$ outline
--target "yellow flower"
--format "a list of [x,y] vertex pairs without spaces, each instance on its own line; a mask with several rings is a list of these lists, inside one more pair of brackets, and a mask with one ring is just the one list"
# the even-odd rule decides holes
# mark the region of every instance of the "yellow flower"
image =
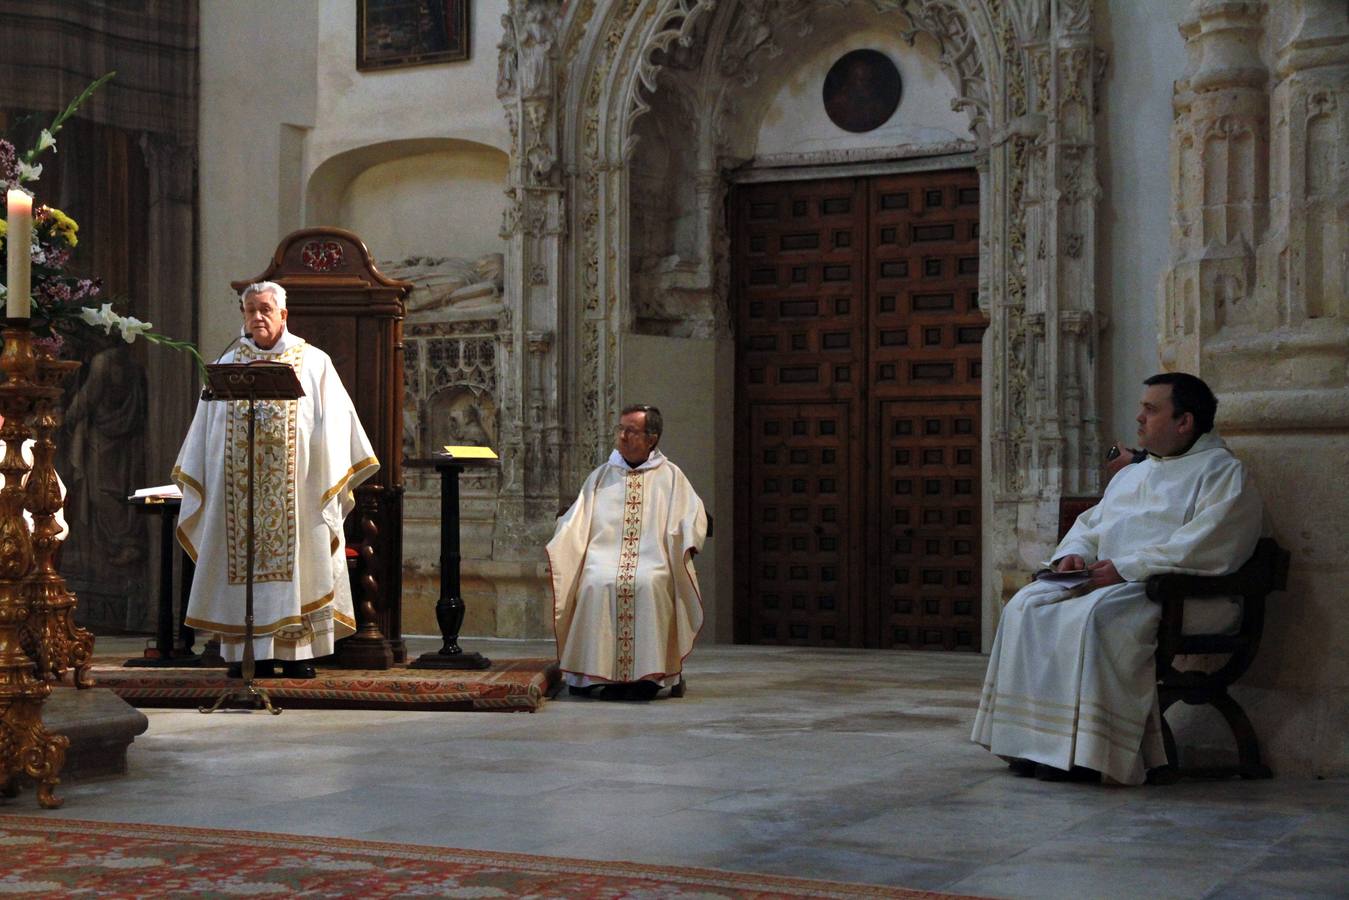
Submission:
[[79,227],[77,223],[62,211],[53,207],[44,207],[52,221],[52,231],[60,235],[70,248],[76,247],[78,242],[77,234]]

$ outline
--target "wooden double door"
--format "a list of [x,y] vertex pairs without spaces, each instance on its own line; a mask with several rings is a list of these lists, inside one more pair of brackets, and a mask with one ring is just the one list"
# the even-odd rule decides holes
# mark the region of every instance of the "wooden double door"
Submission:
[[980,637],[980,365],[985,320],[977,307],[979,184],[974,170],[740,186],[733,195],[733,253],[737,347],[736,640],[749,643],[979,650]]

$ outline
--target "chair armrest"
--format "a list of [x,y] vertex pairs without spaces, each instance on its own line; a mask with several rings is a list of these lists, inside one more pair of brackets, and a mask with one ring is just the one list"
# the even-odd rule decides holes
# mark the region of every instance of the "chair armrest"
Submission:
[[1263,594],[1267,589],[1248,575],[1238,572],[1222,576],[1202,576],[1173,573],[1160,574],[1149,577],[1146,582],[1147,595],[1152,602],[1162,603],[1168,598],[1247,595],[1254,592]]
[[1285,589],[1290,555],[1271,538],[1261,538],[1252,556],[1237,572],[1221,576],[1201,576],[1173,573],[1154,575],[1147,579],[1146,588],[1148,598],[1161,604],[1166,598],[1182,599],[1186,597],[1223,596],[1263,597],[1271,592]]

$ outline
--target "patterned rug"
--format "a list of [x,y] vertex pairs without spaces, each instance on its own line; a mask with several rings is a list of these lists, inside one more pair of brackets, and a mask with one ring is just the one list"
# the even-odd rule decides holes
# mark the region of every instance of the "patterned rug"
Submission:
[[703,869],[655,866],[616,862],[594,862],[521,854],[472,851],[321,837],[307,837],[209,829],[111,823],[0,815],[0,893],[30,897],[239,897],[276,896],[388,898],[418,896],[466,898],[700,898],[856,898],[863,897],[944,898],[952,895],[885,887]]
[[[319,669],[317,678],[310,680],[278,678],[257,679],[257,684],[266,688],[275,705],[284,708],[515,711],[535,711],[560,679],[556,659],[515,659],[497,661],[487,670],[441,670],[397,668],[386,670],[357,670]],[[241,680],[226,678],[224,668],[122,668],[119,660],[96,658],[91,673],[98,686],[109,688],[135,707],[193,707],[212,704],[224,691],[241,687]]]

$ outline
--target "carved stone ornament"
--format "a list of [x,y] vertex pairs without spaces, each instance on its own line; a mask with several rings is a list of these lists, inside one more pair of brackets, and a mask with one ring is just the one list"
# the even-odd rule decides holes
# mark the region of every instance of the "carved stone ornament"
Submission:
[[[620,348],[627,334],[645,332],[704,339],[726,334],[730,277],[724,211],[728,187],[720,169],[746,160],[734,156],[749,121],[747,100],[766,64],[782,67],[785,49],[863,9],[883,15],[899,36],[930,35],[958,92],[953,106],[968,113],[973,140],[953,149],[974,152],[980,177],[980,307],[989,319],[983,371],[988,427],[984,435],[993,546],[984,574],[986,629],[995,626],[997,593],[1045,552],[1043,522],[1055,521],[1059,495],[1094,491],[1098,486],[1096,327],[1027,328],[1026,322],[1095,322],[1094,232],[1098,203],[1093,109],[1098,100],[1091,2],[1081,0],[810,0],[573,0],[511,0],[509,33],[502,40],[497,87],[519,132],[511,151],[509,201],[499,233],[509,241],[502,296],[513,323],[500,329],[499,400],[502,440],[503,482],[497,537],[525,557],[531,521],[523,507],[576,485],[608,448],[608,427],[617,416]],[[654,202],[640,179],[660,178],[673,238],[661,244],[636,217],[639,204]],[[536,334],[556,335],[556,347],[537,353]]]

